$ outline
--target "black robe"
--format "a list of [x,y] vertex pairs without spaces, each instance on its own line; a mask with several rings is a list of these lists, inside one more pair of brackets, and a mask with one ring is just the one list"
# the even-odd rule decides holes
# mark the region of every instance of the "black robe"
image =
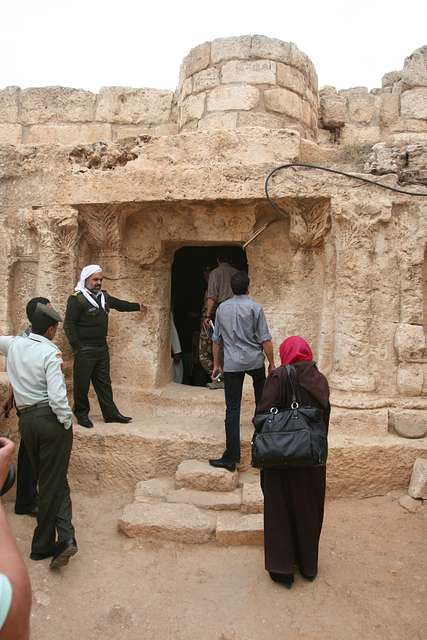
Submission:
[[[264,533],[265,567],[270,572],[292,574],[296,565],[306,577],[313,577],[317,574],[319,541],[323,520],[326,478],[326,467],[294,467],[285,469],[261,470],[261,485],[264,496]],[[295,362],[298,382],[298,399],[301,403],[321,407],[326,427],[328,427],[330,411],[329,398],[329,390],[326,378],[318,371],[314,362]],[[282,408],[289,407],[291,400],[291,391],[285,367],[279,367],[272,372],[266,381],[262,397],[257,407],[256,413],[266,413],[273,407]]]

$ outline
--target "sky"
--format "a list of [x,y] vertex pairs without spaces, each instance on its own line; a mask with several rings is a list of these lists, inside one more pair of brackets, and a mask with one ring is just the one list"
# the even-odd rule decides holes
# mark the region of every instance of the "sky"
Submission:
[[357,86],[380,87],[383,73],[401,69],[405,58],[420,46],[427,44],[427,4],[426,0],[268,0],[213,0],[209,2],[184,0],[0,0],[0,88],[13,85],[22,87],[59,85],[98,91],[101,86],[125,86],[176,89],[181,61],[192,47],[215,38],[251,34],[260,34],[293,42],[310,57],[316,68],[320,85],[333,85],[339,89]]

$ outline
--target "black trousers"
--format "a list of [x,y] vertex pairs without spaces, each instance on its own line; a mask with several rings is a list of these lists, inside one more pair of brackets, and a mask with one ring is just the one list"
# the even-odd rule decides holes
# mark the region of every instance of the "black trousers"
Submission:
[[110,374],[110,360],[108,346],[103,347],[83,347],[75,354],[73,372],[74,398],[74,413],[77,418],[89,415],[90,407],[88,396],[91,381],[96,393],[104,419],[113,417],[119,413],[118,409],[113,400],[113,395]]
[[265,372],[265,367],[253,370],[234,372],[224,372],[224,387],[226,407],[225,427],[226,437],[226,448],[223,457],[235,462],[240,462],[240,414],[243,384],[245,374],[251,375],[253,383],[255,402],[256,406],[260,400],[266,379]]
[[22,437],[19,447],[17,461],[17,476],[16,493],[15,508],[16,512],[29,511],[33,510],[38,505],[37,481]]
[[21,435],[39,486],[39,509],[37,517],[37,526],[34,532],[32,544],[32,553],[50,553],[54,548],[55,542],[62,542],[74,537],[75,533],[72,523],[72,508],[67,475],[73,439],[72,428],[66,430],[56,417],[49,406],[40,406],[28,411],[22,412],[19,417],[19,427]]

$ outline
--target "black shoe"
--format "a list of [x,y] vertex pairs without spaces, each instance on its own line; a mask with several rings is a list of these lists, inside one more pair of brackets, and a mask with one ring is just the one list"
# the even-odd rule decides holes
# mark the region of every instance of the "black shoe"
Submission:
[[77,543],[74,537],[68,540],[61,542],[56,545],[56,550],[52,560],[50,564],[50,568],[59,568],[64,566],[68,564],[69,559],[76,554],[78,550]]
[[291,588],[294,581],[294,575],[292,574],[277,573],[275,572],[269,572],[270,578],[275,582],[281,584],[287,588],[289,589]]
[[56,552],[56,548],[48,552],[43,553],[39,553],[31,552],[30,556],[29,556],[31,560],[37,561],[46,559],[54,556]]
[[78,424],[86,428],[91,428],[94,426],[93,423],[88,416],[84,416],[77,418],[77,420]]
[[308,575],[304,573],[304,572],[300,570],[300,575],[306,580],[311,582],[315,580],[317,574],[312,575]]
[[209,462],[210,465],[217,468],[224,468],[231,472],[234,472],[236,468],[236,464],[234,461],[223,458],[218,458],[220,459],[210,459]]
[[104,418],[105,423],[123,423],[125,424],[131,422],[132,418],[130,417],[125,416],[120,413],[112,417]]
[[27,515],[33,517],[37,517],[37,516],[39,509],[37,505],[36,505],[31,508],[27,509],[18,507],[15,506],[15,514],[20,515]]

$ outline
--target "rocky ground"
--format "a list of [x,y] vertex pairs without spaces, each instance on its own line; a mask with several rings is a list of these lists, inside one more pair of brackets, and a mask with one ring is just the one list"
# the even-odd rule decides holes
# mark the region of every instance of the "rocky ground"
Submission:
[[[182,545],[126,538],[117,531],[117,520],[131,495],[107,493],[99,495],[74,494],[74,516],[80,551],[65,569],[54,573],[48,570],[48,562],[28,562],[33,588],[32,640],[143,640],[269,640],[275,637],[287,640],[427,640],[425,608],[427,597],[425,544],[427,529],[427,504],[412,515],[399,505],[398,499],[402,492],[366,499],[341,499],[328,502],[321,548],[320,574],[314,583],[307,583],[298,577],[291,591],[272,583],[263,568],[262,547],[221,547],[213,545]],[[31,518],[14,516],[11,503],[7,503],[7,509],[22,552],[27,557],[34,522]]]

